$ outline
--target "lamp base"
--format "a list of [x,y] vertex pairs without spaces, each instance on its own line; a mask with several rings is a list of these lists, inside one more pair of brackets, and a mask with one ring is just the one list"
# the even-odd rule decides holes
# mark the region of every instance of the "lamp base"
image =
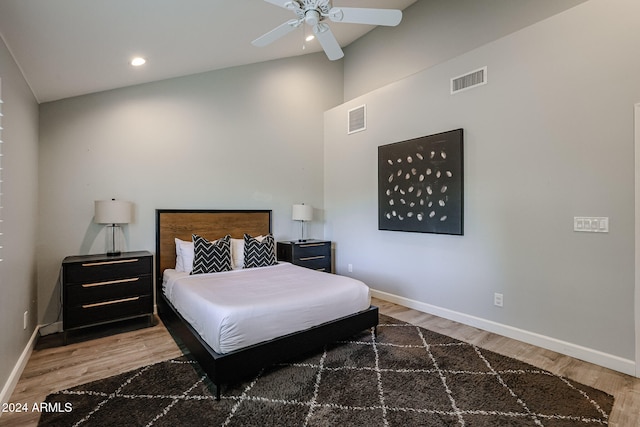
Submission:
[[117,256],[121,254],[120,245],[119,243],[121,232],[120,226],[117,224],[111,224],[107,226],[106,252],[107,256]]

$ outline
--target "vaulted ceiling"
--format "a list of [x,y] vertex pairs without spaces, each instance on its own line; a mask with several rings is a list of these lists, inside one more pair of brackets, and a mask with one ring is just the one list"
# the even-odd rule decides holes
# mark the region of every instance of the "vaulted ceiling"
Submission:
[[[0,5],[0,34],[16,60],[39,102],[44,102],[121,87],[235,66],[322,51],[317,41],[304,42],[304,31],[299,29],[266,47],[258,48],[251,45],[251,41],[294,16],[291,12],[261,0],[110,0],[106,1],[68,0],[1,0]],[[331,28],[341,46],[345,47],[374,28],[368,25],[330,23]],[[333,6],[405,9],[417,0],[335,0]],[[128,63],[136,55],[148,59],[143,67],[134,68]]]

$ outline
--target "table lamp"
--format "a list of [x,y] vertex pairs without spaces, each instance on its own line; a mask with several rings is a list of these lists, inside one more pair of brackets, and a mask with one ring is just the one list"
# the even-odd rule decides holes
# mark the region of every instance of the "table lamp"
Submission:
[[311,221],[313,216],[313,207],[309,205],[301,204],[294,204],[292,210],[292,220],[301,222],[301,237],[298,242],[302,242],[306,241],[304,238],[304,221]]
[[107,241],[107,256],[116,256],[121,254],[119,242],[120,228],[120,224],[129,224],[132,220],[132,203],[125,201],[112,199],[108,200],[95,201],[95,207],[94,223],[107,224],[108,229],[106,237]]

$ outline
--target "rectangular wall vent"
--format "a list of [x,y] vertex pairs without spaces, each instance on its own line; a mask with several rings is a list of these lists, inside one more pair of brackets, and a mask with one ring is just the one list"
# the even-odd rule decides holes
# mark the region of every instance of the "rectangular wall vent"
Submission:
[[348,110],[348,134],[350,134],[362,131],[366,129],[366,105],[361,105],[361,106]]
[[458,93],[487,83],[487,66],[473,71],[461,76],[456,77],[451,79],[451,94]]

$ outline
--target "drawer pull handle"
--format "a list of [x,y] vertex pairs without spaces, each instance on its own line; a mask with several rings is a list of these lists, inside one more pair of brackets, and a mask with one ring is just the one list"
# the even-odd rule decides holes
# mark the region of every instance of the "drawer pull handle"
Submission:
[[325,245],[324,243],[320,243],[318,244],[304,244],[300,245],[301,248],[316,247],[326,246]]
[[105,265],[121,264],[126,263],[138,262],[140,260],[136,258],[136,259],[117,260],[111,261],[104,261],[98,262],[86,263],[80,264],[84,267],[100,266]]
[[310,256],[312,257],[308,257],[300,258],[300,261],[306,261],[319,259],[323,259],[326,257],[324,256]]
[[84,288],[89,288],[114,284],[135,282],[139,280],[139,276],[135,278],[125,279],[109,281],[84,284],[82,284],[83,289]]
[[84,309],[93,308],[103,306],[115,304],[126,302],[135,301],[139,299],[141,297],[138,296],[134,297],[122,299],[104,302],[82,305],[83,310]]

